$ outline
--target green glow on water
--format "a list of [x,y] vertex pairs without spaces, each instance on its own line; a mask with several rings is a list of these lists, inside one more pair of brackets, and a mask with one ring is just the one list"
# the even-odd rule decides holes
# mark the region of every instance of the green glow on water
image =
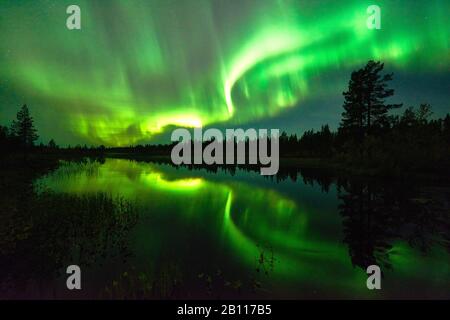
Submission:
[[[174,168],[170,166],[124,160],[107,159],[104,164],[72,165],[63,165],[56,172],[41,179],[36,183],[58,192],[79,194],[105,192],[124,197],[137,205],[143,220],[135,233],[136,242],[133,250],[137,261],[149,259],[155,262],[164,251],[175,251],[187,273],[197,272],[186,262],[194,256],[204,268],[213,268],[217,263],[224,272],[237,268],[241,274],[253,274],[256,268],[269,270],[269,275],[263,279],[270,282],[276,292],[284,294],[290,290],[296,294],[308,294],[305,288],[315,287],[319,294],[352,297],[380,297],[379,293],[370,292],[366,288],[367,275],[361,268],[352,266],[347,246],[342,243],[341,225],[334,193],[323,194],[318,190],[298,184],[294,187],[299,197],[288,196],[275,184],[263,184],[264,180],[251,182],[236,178]],[[430,286],[439,286],[438,279],[450,279],[450,267],[440,258],[444,253],[425,256],[401,242],[397,242],[389,249],[393,271],[386,270],[390,280],[381,296],[388,297],[395,288],[396,283],[403,285],[409,281],[426,285],[429,266],[435,280],[430,280]],[[314,201],[314,207],[303,201],[301,197]],[[210,245],[212,251],[203,252]],[[260,263],[262,252],[264,262]]]

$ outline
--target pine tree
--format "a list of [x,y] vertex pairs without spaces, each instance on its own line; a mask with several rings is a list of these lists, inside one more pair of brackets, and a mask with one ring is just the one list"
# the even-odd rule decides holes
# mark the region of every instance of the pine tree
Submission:
[[431,105],[425,103],[421,104],[416,112],[416,118],[420,125],[425,125],[428,123],[429,119],[433,114]]
[[4,152],[4,149],[8,146],[9,138],[9,131],[7,127],[3,126],[0,125],[0,147],[2,148],[2,152]]
[[373,127],[385,127],[389,125],[388,112],[392,109],[401,107],[403,104],[386,104],[385,99],[393,95],[395,90],[388,88],[388,82],[393,79],[393,73],[382,75],[380,74],[384,67],[384,64],[380,62],[369,61],[364,70],[365,89],[364,102],[366,106],[367,128],[369,131]]
[[342,118],[341,127],[344,132],[353,136],[356,135],[361,138],[372,132],[372,128],[383,128],[389,126],[389,122],[388,111],[402,106],[402,104],[386,104],[385,100],[394,94],[394,90],[388,88],[388,82],[392,80],[393,74],[381,75],[384,65],[382,62],[369,61],[365,67],[352,73],[351,78],[349,82],[348,91],[344,92],[344,104],[343,106],[345,110],[342,114]]
[[362,136],[363,130],[365,126],[365,116],[364,116],[366,112],[364,102],[364,90],[363,69],[352,72],[350,81],[349,82],[348,91],[343,93],[345,99],[343,107],[345,110],[342,114],[341,127],[346,134]]
[[55,143],[54,139],[51,139],[48,144],[48,147],[52,149],[56,149],[57,147],[56,143]]
[[34,126],[33,122],[34,122],[33,118],[30,116],[29,111],[27,105],[23,105],[23,106],[17,114],[16,119],[12,122],[11,129],[11,133],[14,138],[19,142],[22,147],[29,147],[34,145],[34,143],[38,138],[37,131]]
[[4,126],[1,126],[0,124],[0,141],[6,140],[8,137],[8,128]]

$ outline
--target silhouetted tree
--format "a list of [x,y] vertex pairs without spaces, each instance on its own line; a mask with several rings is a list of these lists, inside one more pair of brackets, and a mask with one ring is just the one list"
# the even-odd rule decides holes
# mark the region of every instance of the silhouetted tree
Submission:
[[432,109],[430,104],[421,104],[418,109],[416,113],[416,117],[420,125],[426,125],[428,122],[433,113],[431,110]]
[[26,148],[34,145],[34,143],[38,138],[37,131],[34,126],[33,122],[34,122],[33,118],[30,115],[27,105],[23,105],[23,106],[17,114],[16,119],[12,122],[11,129],[11,135],[18,141],[21,146]]
[[363,85],[364,83],[363,69],[361,69],[356,71],[352,72],[348,87],[348,91],[343,93],[344,97],[344,103],[343,107],[345,110],[342,114],[342,120],[340,125],[343,130],[346,133],[350,135],[356,135],[362,139],[364,131],[365,123],[365,115],[366,111],[364,103],[363,93],[364,89]]
[[8,138],[8,128],[4,126],[1,126],[0,124],[0,143],[5,143]]
[[379,62],[369,61],[365,67],[352,73],[349,83],[348,91],[343,93],[345,99],[343,106],[345,110],[342,114],[342,118],[341,127],[347,132],[352,135],[357,135],[362,140],[364,136],[372,131],[372,128],[382,128],[389,127],[389,122],[388,111],[402,106],[402,104],[387,104],[385,100],[394,94],[394,90],[388,88],[388,82],[392,80],[394,74],[381,74],[385,64]]
[[372,126],[384,127],[389,125],[388,111],[392,109],[401,107],[403,104],[386,104],[385,99],[393,95],[395,90],[388,88],[388,82],[393,79],[393,73],[382,75],[379,73],[384,69],[384,64],[380,62],[369,61],[364,69],[365,85],[364,101],[367,107],[367,127],[369,131]]
[[56,143],[55,143],[54,139],[51,139],[48,144],[48,147],[52,149],[56,149],[57,147]]

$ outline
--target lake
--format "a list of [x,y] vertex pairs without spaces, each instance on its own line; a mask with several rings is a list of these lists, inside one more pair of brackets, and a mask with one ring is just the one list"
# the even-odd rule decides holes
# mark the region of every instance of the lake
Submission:
[[[55,232],[61,232],[44,250],[55,262],[50,269],[47,259],[32,257],[37,270],[45,269],[44,275],[34,274],[32,282],[27,280],[18,296],[49,298],[209,298],[332,299],[450,298],[449,189],[444,186],[416,184],[410,181],[388,182],[376,179],[344,178],[315,169],[281,173],[278,177],[263,177],[256,172],[239,169],[233,171],[178,168],[169,164],[108,158],[103,161],[89,161],[81,163],[62,162],[56,170],[33,181],[34,193],[66,195],[71,199],[80,198],[95,207],[82,213],[84,218],[66,223],[65,217],[75,206],[69,202],[65,207],[55,200],[45,202],[44,208],[58,208],[52,218],[46,219],[42,228],[40,239],[52,237]],[[82,290],[76,292],[67,290],[65,269],[70,264],[79,265],[82,271]],[[377,264],[382,269],[381,290],[368,290],[366,266]],[[24,261],[40,252],[31,243],[21,254]],[[112,203],[96,205],[96,200],[111,197]],[[110,215],[108,206],[120,207]]]

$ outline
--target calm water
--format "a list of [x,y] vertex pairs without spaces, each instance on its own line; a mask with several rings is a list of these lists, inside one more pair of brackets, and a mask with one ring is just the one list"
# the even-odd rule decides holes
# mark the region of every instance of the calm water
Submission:
[[[377,181],[349,181],[312,171],[299,173],[283,180],[260,177],[258,173],[239,170],[233,175],[225,171],[213,172],[175,168],[169,165],[117,159],[106,159],[105,163],[61,164],[60,169],[34,182],[37,189],[47,188],[61,194],[85,195],[103,193],[131,203],[138,213],[137,218],[128,224],[120,240],[120,250],[116,250],[114,243],[99,255],[88,247],[99,245],[86,243],[81,252],[90,252],[91,260],[73,259],[82,269],[82,292],[76,293],[65,291],[65,269],[61,266],[58,280],[41,283],[36,290],[43,296],[100,298],[104,297],[235,298],[259,297],[270,298],[450,298],[449,212],[448,189],[437,186],[416,188],[412,183],[396,184]],[[379,264],[383,271],[382,290],[369,291],[366,287],[367,275],[364,268],[371,264]]]

